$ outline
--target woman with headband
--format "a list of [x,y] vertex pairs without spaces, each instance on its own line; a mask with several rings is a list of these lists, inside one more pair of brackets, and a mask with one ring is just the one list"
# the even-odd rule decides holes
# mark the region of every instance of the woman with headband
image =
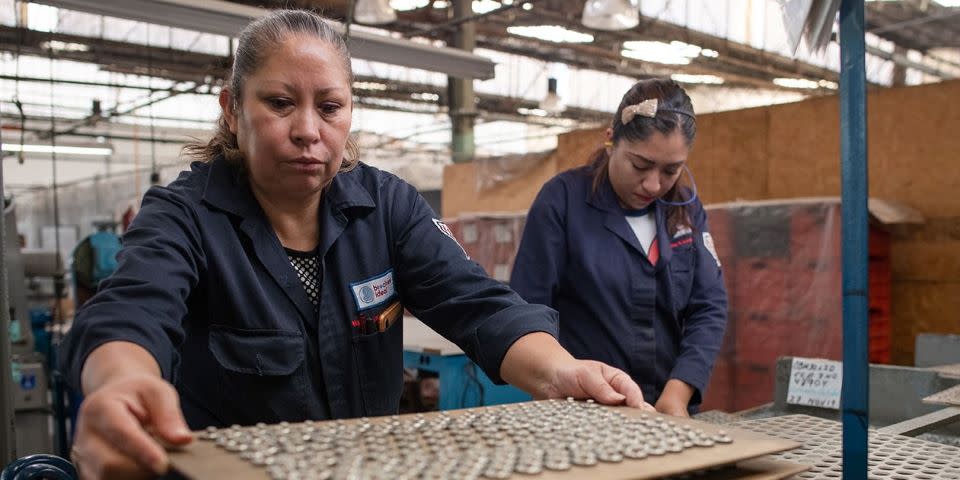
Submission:
[[[625,94],[606,134],[605,146],[597,151],[588,165],[559,174],[545,184],[530,209],[511,278],[511,285],[527,302],[548,305],[560,312],[560,343],[577,358],[597,360],[626,371],[641,386],[645,401],[654,404],[658,411],[682,417],[694,412],[701,402],[715,358],[722,342],[727,316],[727,300],[720,264],[686,161],[696,133],[696,121],[690,99],[681,87],[671,80],[655,79],[638,82]],[[681,186],[683,171],[689,176],[690,187]]]

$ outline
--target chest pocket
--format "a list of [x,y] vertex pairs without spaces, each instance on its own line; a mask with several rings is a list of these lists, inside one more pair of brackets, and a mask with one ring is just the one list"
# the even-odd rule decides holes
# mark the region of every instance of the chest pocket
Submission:
[[693,278],[695,266],[695,247],[691,242],[684,245],[673,247],[669,268],[674,309],[678,312],[683,312],[688,304],[692,290]]
[[220,405],[228,417],[240,419],[241,423],[250,424],[260,422],[299,421],[306,411],[306,383],[304,338],[299,331],[243,329],[221,325],[210,325],[209,348],[219,367],[219,387]]
[[402,331],[402,321],[397,320],[382,332],[353,337],[352,342],[355,363],[363,401],[363,409],[366,416],[392,415],[398,413],[403,384]]

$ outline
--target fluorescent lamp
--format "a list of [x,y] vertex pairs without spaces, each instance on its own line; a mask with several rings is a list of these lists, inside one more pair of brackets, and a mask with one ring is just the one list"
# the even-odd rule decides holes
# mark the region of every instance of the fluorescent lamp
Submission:
[[502,7],[501,3],[491,0],[474,0],[472,3],[472,9],[474,13],[479,14],[487,13]]
[[507,28],[508,33],[520,36],[539,39],[557,43],[591,43],[595,38],[591,35],[567,29],[561,26],[553,25],[540,25],[538,26],[512,26]]
[[670,42],[669,44],[657,41],[628,41],[623,43],[624,48],[621,53],[623,56],[649,62],[673,65],[686,65],[690,63],[691,59],[700,55],[702,51],[701,47],[677,41]]
[[716,51],[711,49],[702,49],[700,53],[702,56],[710,58],[716,58],[719,56],[719,52]]
[[84,44],[72,42],[65,42],[54,40],[41,43],[41,48],[55,51],[78,52],[85,52],[89,51],[89,46]]
[[56,147],[50,145],[10,144],[5,143],[0,146],[0,150],[11,152],[38,153],[52,153],[70,155],[108,156],[113,154],[112,148],[102,147],[84,147],[57,145]]
[[397,16],[396,11],[391,7],[388,0],[357,0],[354,9],[354,19],[357,23],[372,25],[382,25],[391,23],[397,20]]
[[410,94],[410,97],[415,100],[428,101],[437,101],[441,98],[438,94],[427,92],[421,93],[414,93]]
[[389,3],[390,7],[397,11],[409,11],[414,10],[425,7],[429,4],[429,0],[390,0]]
[[705,75],[685,74],[679,73],[677,74],[672,74],[671,79],[677,82],[695,84],[724,84],[724,79],[715,75]]
[[838,83],[831,81],[823,79],[817,82],[819,86],[825,88],[835,90],[839,88],[839,87]]
[[[269,11],[264,9],[222,0],[38,0],[38,2],[67,9],[134,20],[144,22],[234,37],[252,20],[262,17]],[[354,58],[374,61],[437,72],[460,78],[489,79],[495,76],[495,65],[489,58],[448,47],[440,48],[407,40],[383,36],[357,29],[351,31],[348,46]],[[340,33],[344,33],[344,26],[336,22],[330,22]]]
[[527,115],[534,116],[545,117],[549,114],[546,111],[538,108],[536,109],[529,109],[522,107],[517,109],[517,112],[522,115]]
[[774,78],[773,83],[777,85],[788,88],[805,89],[815,89],[820,88],[819,82],[801,78]]
[[585,26],[593,29],[609,31],[630,29],[636,27],[639,23],[639,9],[638,0],[587,0],[584,6],[581,22]]
[[363,90],[384,91],[389,87],[385,84],[377,82],[373,82],[355,81],[353,84],[353,88],[359,90]]

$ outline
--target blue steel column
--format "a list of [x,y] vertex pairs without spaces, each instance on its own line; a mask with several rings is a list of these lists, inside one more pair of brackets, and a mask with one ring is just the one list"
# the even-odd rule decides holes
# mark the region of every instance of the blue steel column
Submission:
[[842,217],[843,307],[843,363],[842,408],[843,434],[843,479],[848,480],[867,480],[868,379],[869,374],[868,353],[868,185],[866,130],[866,101],[864,0],[842,0],[840,8],[840,34],[841,68],[840,77]]

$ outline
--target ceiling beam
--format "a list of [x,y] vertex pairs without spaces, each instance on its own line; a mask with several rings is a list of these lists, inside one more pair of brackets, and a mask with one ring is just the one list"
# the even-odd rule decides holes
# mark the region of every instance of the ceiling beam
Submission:
[[[129,19],[156,24],[234,37],[251,21],[265,15],[269,10],[222,0],[37,0],[38,2],[72,10]],[[490,79],[494,76],[494,63],[487,58],[452,48],[442,48],[356,30],[352,30],[347,41],[352,57],[438,72],[460,78]],[[345,29],[341,23],[330,21],[331,25],[343,35]]]

